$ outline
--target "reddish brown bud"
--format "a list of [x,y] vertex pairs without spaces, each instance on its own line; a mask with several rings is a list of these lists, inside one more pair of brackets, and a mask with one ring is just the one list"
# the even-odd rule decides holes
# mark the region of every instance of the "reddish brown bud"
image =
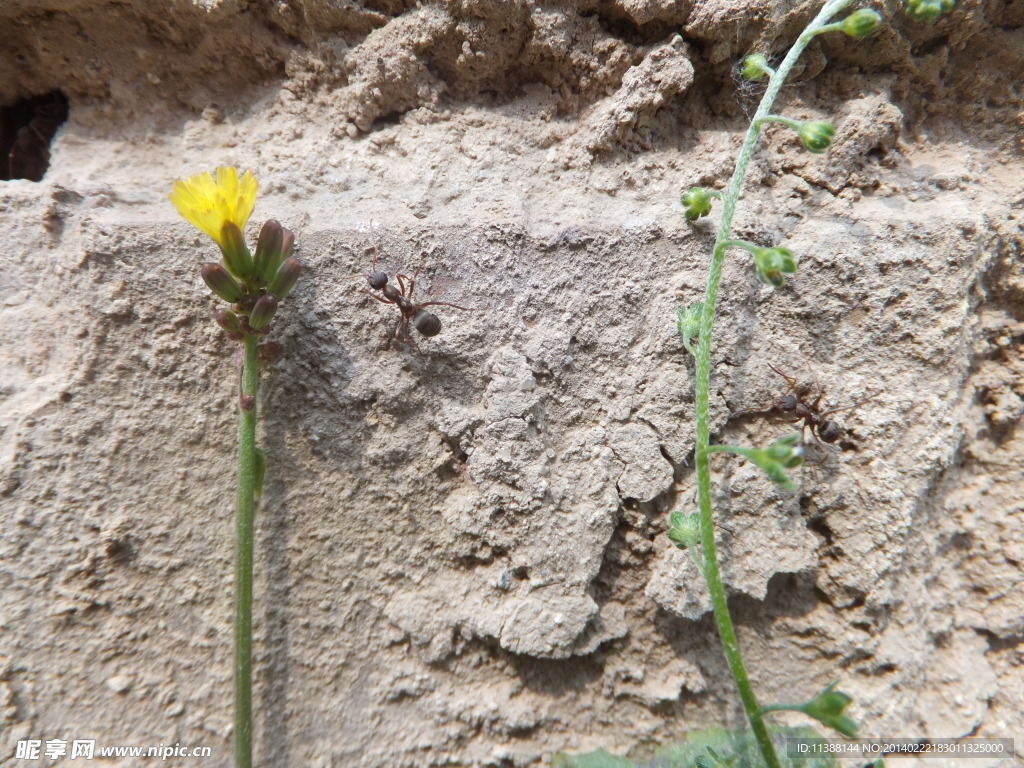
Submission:
[[249,326],[253,329],[258,331],[270,324],[276,312],[279,303],[277,298],[273,293],[268,293],[258,299],[249,315]]
[[230,303],[238,302],[244,295],[243,289],[225,268],[212,262],[207,262],[201,266],[201,275],[204,281],[217,296]]
[[296,258],[292,257],[286,260],[282,264],[268,287],[269,291],[282,299],[286,298],[294,287],[301,273],[301,264]]
[[272,279],[283,258],[283,229],[277,220],[268,220],[261,229],[254,256],[254,272],[264,286]]
[[235,340],[239,340],[244,336],[240,325],[238,316],[228,310],[220,309],[215,314],[215,319],[218,325],[227,332],[228,336]]

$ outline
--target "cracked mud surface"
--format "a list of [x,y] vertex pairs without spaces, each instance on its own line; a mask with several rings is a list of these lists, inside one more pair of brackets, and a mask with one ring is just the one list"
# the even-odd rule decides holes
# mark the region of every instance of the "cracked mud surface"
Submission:
[[[738,715],[695,566],[663,536],[670,510],[694,508],[692,363],[675,332],[675,308],[701,298],[714,223],[685,223],[677,199],[692,184],[723,185],[758,94],[734,82],[732,64],[751,51],[783,52],[817,4],[780,2],[434,3],[138,3],[12,2],[0,9],[2,103],[61,87],[72,104],[43,182],[0,182],[6,252],[0,264],[0,575],[0,749],[9,756],[20,738],[95,738],[101,744],[210,744],[216,765],[230,764],[232,511],[236,376],[231,344],[217,332],[197,264],[215,257],[213,244],[176,218],[166,196],[174,179],[229,163],[253,169],[262,185],[252,229],[271,216],[293,229],[308,273],[276,323],[287,352],[263,382],[268,477],[257,529],[257,761],[273,766],[541,766],[559,749],[644,750]],[[837,140],[827,156],[805,154],[780,125],[766,130],[737,213],[736,236],[800,253],[800,274],[782,291],[762,288],[742,253],[727,261],[713,359],[712,428],[715,441],[763,445],[792,429],[780,421],[728,414],[769,403],[786,389],[769,364],[824,392],[830,408],[874,397],[842,418],[844,437],[798,474],[795,494],[778,490],[744,460],[714,457],[719,542],[749,667],[765,702],[843,681],[867,736],[1015,736],[1021,744],[1024,526],[1024,261],[1022,257],[1024,14],[1015,2],[963,2],[951,20],[919,28],[892,6],[893,25],[860,45],[830,37],[813,46],[775,111],[836,122]],[[435,339],[390,344],[398,312],[367,297],[362,280],[377,246],[386,272],[418,273],[417,296],[484,310],[436,309],[445,327]]]

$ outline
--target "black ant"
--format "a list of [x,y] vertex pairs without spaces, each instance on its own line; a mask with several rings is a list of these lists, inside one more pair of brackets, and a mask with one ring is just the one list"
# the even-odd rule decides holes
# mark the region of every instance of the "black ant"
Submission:
[[410,323],[424,337],[435,337],[443,327],[437,315],[424,309],[424,307],[438,305],[448,306],[465,311],[478,311],[477,309],[463,307],[449,302],[431,301],[420,303],[413,302],[412,298],[415,285],[415,278],[419,270],[411,278],[403,274],[395,274],[397,286],[389,281],[389,277],[386,273],[376,270],[378,251],[375,246],[373,260],[370,273],[351,276],[350,278],[365,277],[373,290],[380,291],[383,297],[372,293],[367,294],[382,303],[396,305],[402,315],[394,338],[410,340],[409,331]]
[[744,409],[730,414],[730,420],[750,414],[769,414],[773,412],[780,412],[785,415],[793,417],[786,420],[792,423],[803,421],[801,429],[801,442],[805,430],[809,427],[814,438],[824,448],[824,443],[833,444],[843,435],[844,429],[836,420],[826,418],[833,414],[855,408],[875,397],[877,393],[853,404],[822,411],[820,409],[825,390],[821,388],[813,402],[804,401],[807,390],[800,387],[796,380],[769,364],[770,368],[785,380],[788,385],[786,393],[767,407]]

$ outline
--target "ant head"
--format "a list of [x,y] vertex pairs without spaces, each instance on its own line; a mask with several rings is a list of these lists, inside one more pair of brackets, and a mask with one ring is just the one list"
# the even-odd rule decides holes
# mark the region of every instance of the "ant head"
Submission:
[[777,404],[780,409],[786,412],[791,412],[795,410],[799,402],[798,397],[794,394],[788,394],[779,400]]
[[834,443],[841,435],[843,431],[842,427],[835,421],[826,419],[820,423],[817,430],[819,438],[824,442],[829,443]]
[[425,337],[432,337],[437,335],[441,329],[441,321],[435,314],[421,309],[413,318],[413,324],[418,332]]
[[387,274],[379,271],[373,271],[368,277],[368,281],[371,287],[376,290],[382,290],[387,283],[389,278]]

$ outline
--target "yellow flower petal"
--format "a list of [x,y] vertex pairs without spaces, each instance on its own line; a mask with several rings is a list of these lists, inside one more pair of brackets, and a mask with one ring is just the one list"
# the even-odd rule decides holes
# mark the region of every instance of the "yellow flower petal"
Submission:
[[214,239],[218,244],[222,245],[222,229],[225,223],[232,222],[242,231],[253,210],[259,185],[249,170],[240,177],[235,167],[221,167],[216,170],[216,181],[209,171],[175,182],[170,199],[184,219]]

